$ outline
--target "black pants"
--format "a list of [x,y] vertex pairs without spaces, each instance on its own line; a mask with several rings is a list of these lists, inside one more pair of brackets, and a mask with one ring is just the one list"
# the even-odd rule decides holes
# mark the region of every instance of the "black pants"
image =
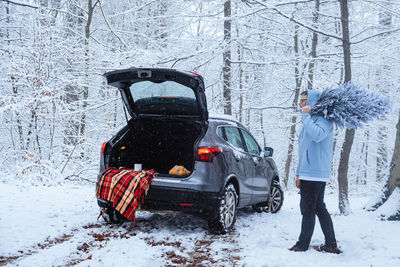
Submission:
[[299,240],[295,245],[300,248],[305,250],[309,248],[309,247],[315,224],[315,215],[319,216],[318,217],[321,228],[325,237],[325,245],[329,247],[337,247],[335,236],[332,220],[330,215],[326,208],[324,201],[325,182],[308,181],[304,180],[300,180],[300,187],[301,197],[300,206],[302,217],[301,234],[300,232]]

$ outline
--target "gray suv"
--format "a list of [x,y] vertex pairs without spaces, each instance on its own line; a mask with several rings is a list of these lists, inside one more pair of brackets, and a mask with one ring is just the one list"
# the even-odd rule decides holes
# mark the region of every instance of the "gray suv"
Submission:
[[[207,109],[203,78],[196,73],[167,69],[141,69],[134,68],[105,73],[108,84],[118,88],[130,117],[126,126],[101,147],[100,175],[107,167],[133,167],[135,163],[141,163],[143,169],[154,169],[160,174],[152,183],[141,209],[182,211],[198,215],[206,219],[211,232],[224,234],[231,230],[236,220],[237,209],[251,205],[256,212],[276,212],[281,208],[283,201],[283,193],[279,184],[279,177],[275,163],[272,158],[273,150],[267,146],[263,151],[254,138],[244,126],[233,119],[224,117],[209,117]],[[107,209],[109,218],[116,220],[121,218],[108,202],[98,198],[99,206]],[[169,172],[175,165],[183,166],[191,173],[184,175],[176,175]]]

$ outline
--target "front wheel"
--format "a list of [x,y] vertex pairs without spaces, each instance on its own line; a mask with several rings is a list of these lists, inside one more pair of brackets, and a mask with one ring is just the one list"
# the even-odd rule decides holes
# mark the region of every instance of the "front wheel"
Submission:
[[237,210],[238,197],[235,188],[231,183],[225,189],[220,202],[218,209],[218,213],[216,218],[212,220],[208,221],[209,228],[212,233],[219,234],[225,234],[231,231],[234,225],[236,220]]
[[278,212],[281,208],[283,203],[284,196],[283,198],[283,192],[278,182],[273,182],[271,186],[271,188],[270,193],[268,197],[268,201],[265,203],[253,205],[252,208],[257,212],[267,212],[274,213]]

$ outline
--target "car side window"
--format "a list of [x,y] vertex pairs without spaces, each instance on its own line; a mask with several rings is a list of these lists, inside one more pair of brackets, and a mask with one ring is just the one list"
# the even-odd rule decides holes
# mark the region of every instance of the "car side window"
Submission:
[[244,152],[245,150],[245,148],[240,135],[239,129],[235,127],[225,127],[225,133],[227,140],[227,142],[234,146],[235,147],[243,150]]
[[260,149],[255,139],[246,131],[242,129],[241,130],[242,134],[244,138],[247,148],[248,152],[251,154],[253,154],[259,156],[260,154]]
[[224,127],[218,127],[217,132],[218,136],[219,136],[225,140],[226,141],[227,141],[224,134]]

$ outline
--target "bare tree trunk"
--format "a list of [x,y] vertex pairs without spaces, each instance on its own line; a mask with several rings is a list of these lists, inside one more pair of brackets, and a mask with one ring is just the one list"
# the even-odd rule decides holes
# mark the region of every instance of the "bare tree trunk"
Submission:
[[[375,210],[381,206],[385,203],[389,201],[392,195],[396,202],[396,196],[398,196],[400,189],[400,110],[399,115],[398,122],[396,128],[396,134],[395,145],[392,158],[390,163],[389,176],[385,185],[383,189],[383,193],[378,201],[370,207],[366,208],[371,211]],[[379,17],[379,24],[386,26],[392,25],[392,16],[390,12],[380,12]],[[387,219],[391,220],[400,220],[400,210],[397,210],[397,213]],[[378,145],[378,149],[377,165],[379,164],[378,160],[383,160],[378,158],[383,156],[382,155],[383,150],[379,143]],[[381,168],[381,173],[377,173],[377,179],[385,173]],[[390,67],[387,64],[382,67],[386,70]],[[382,132],[385,129],[378,129]],[[394,193],[397,191],[397,194]],[[384,2],[384,4],[388,2]],[[394,205],[398,205],[397,203]],[[381,156],[378,155],[381,154]]]
[[[241,63],[243,59],[243,55],[241,51],[241,47],[239,43],[237,49],[237,50],[239,66],[238,65],[239,71],[239,92],[240,96],[239,97],[239,122],[242,123],[243,117],[243,68]],[[239,39],[239,28],[237,28],[237,39]]]
[[[53,99],[52,102],[52,115],[50,131],[50,135],[49,150],[52,151],[53,151],[54,139],[55,135],[56,123],[56,118],[55,120],[56,114],[56,103]],[[48,160],[52,159],[51,158],[51,153],[49,153],[48,156]]]
[[[295,61],[295,84],[296,82],[295,90],[295,94],[292,105],[296,109],[300,92],[301,84],[302,79],[300,73],[299,51],[298,30],[299,26],[297,24],[295,27],[294,44],[294,48],[296,57]],[[290,172],[290,168],[293,157],[294,145],[294,140],[296,125],[297,117],[292,115],[291,122],[291,126],[290,131],[288,151],[287,158],[285,164],[285,172],[284,183],[286,187],[289,179]],[[313,88],[313,82],[314,70],[316,55],[316,51],[318,40],[318,34],[313,30],[312,39],[311,58],[308,67],[308,87],[309,89]],[[313,17],[313,27],[316,28],[317,27],[319,11],[320,4],[320,0],[315,0],[315,7]]]
[[266,146],[266,135],[265,133],[263,119],[264,115],[264,111],[262,110],[258,111],[260,112],[260,126],[263,138],[263,148],[267,147]]
[[38,150],[39,157],[42,158],[42,152],[39,138],[38,129],[38,116],[36,112],[35,112],[34,116],[35,115],[34,119],[35,117],[34,124],[35,134],[36,142]]
[[[24,150],[24,141],[23,128],[19,112],[15,110],[16,121],[17,125],[17,129],[19,140],[19,144],[17,148],[19,150]],[[19,87],[18,84],[18,80],[14,75],[10,75],[10,80],[12,85],[13,95],[17,100],[18,98],[18,91]],[[7,15],[6,22],[8,26],[10,22],[10,15],[9,2],[7,2],[5,6],[6,17]],[[7,45],[10,45],[9,27],[7,27],[6,32]]]
[[400,195],[400,110],[399,115],[398,122],[396,128],[396,135],[395,146],[390,166],[390,171],[388,179],[383,192],[383,196],[378,203],[368,209],[370,212],[382,206],[384,203],[392,201],[392,203],[388,205],[395,208],[390,212],[393,214],[384,214],[384,216],[381,215],[381,218],[385,218],[389,220],[395,220],[400,221],[400,209],[398,203],[398,199]]
[[[82,107],[83,113],[82,111],[81,117],[79,133],[81,138],[83,138],[85,133],[86,123],[86,111],[89,92],[90,59],[89,38],[90,40],[90,28],[93,16],[94,7],[96,7],[92,4],[92,0],[88,0],[88,15],[87,22],[85,26],[85,38],[84,42],[85,48],[85,84],[83,87],[83,102]],[[95,6],[97,3],[96,1]]]
[[[300,92],[301,82],[299,55],[299,47],[298,32],[299,26],[295,25],[294,45],[295,57],[295,93],[292,105],[296,109]],[[286,161],[285,166],[285,172],[284,183],[285,187],[287,187],[290,171],[290,167],[292,160],[293,156],[294,144],[294,139],[296,126],[297,116],[292,116],[291,120],[291,124],[289,140],[288,152]]]
[[387,133],[388,131],[387,127],[383,125],[384,126],[380,126],[377,133],[377,137],[378,145],[376,159],[376,175],[377,173],[376,180],[378,181],[382,181],[385,177],[386,170],[388,161],[388,157],[387,153],[388,153],[386,145],[386,141],[388,137]]
[[167,38],[168,34],[166,30],[167,25],[167,21],[165,17],[168,7],[168,1],[164,0],[159,0],[158,7],[154,12],[156,13],[152,16],[157,16],[158,18],[156,21],[156,25],[149,25],[154,29],[153,31],[154,39],[157,40],[161,40],[160,44],[163,48],[167,46],[167,44],[165,39]]
[[[348,167],[350,154],[354,138],[355,132],[354,128],[351,130],[346,130],[345,136],[345,140],[342,147],[339,165],[338,173],[339,195],[339,209],[341,214],[347,215],[351,212],[349,203],[348,198]],[[344,82],[351,81],[351,59],[350,48],[349,25],[349,16],[348,5],[347,0],[340,0],[341,13],[342,35],[342,42],[344,58],[344,63],[345,77]]]
[[224,45],[223,60],[224,64],[223,69],[223,86],[224,108],[224,114],[232,115],[231,91],[231,0],[226,0],[224,4]]
[[[316,55],[316,49],[318,41],[318,35],[314,30],[313,32],[312,43],[311,58],[308,71],[308,88],[311,89],[313,88],[313,80],[315,63]],[[316,28],[318,23],[319,15],[320,2],[319,0],[315,0],[315,8],[313,18],[313,27]]]
[[243,88],[243,70],[240,66],[239,75],[239,88],[240,92],[239,105],[239,122],[242,123],[243,117],[243,101],[244,99],[242,90]]
[[[335,157],[337,149],[338,133],[338,131],[335,131],[334,135],[333,144],[333,158],[334,160],[331,168],[332,178],[337,179],[337,173],[335,170],[336,166],[336,162]],[[340,28],[341,23],[337,18],[335,21],[335,31],[337,35],[339,35],[341,31],[341,26]],[[344,67],[342,66],[340,66],[340,74],[339,83],[342,83],[344,79]]]
[[389,178],[387,183],[388,193],[390,194],[394,191],[396,187],[400,187],[400,110],[399,112],[399,117],[398,122],[396,128],[396,135],[395,146],[390,166],[390,171]]
[[[366,140],[365,145],[366,143],[365,152],[365,166],[368,166],[368,161],[369,147],[368,145],[370,141],[369,139],[370,137],[370,133],[368,129],[366,132]],[[364,173],[363,173],[365,184],[367,180],[367,170],[368,169],[364,168]]]
[[[390,170],[388,179],[383,189],[382,196],[377,203],[373,204],[369,207],[367,207],[367,210],[372,211],[376,210],[381,206],[387,201],[388,201],[395,189],[399,188],[400,191],[400,110],[399,115],[398,122],[396,128],[396,133],[395,146],[390,166]],[[388,219],[393,219],[400,220],[400,210],[398,210],[398,215],[393,218]]]
[[368,162],[368,132],[365,132],[365,137],[367,137],[367,140],[362,143],[362,146],[360,154],[362,155],[361,160],[364,156],[364,160],[362,160],[359,161],[359,165],[357,171],[356,185],[365,185],[366,183],[366,172],[365,172]]
[[[381,181],[387,177],[385,177],[388,163],[388,152],[386,142],[389,139],[387,134],[388,130],[386,126],[382,125],[378,130],[378,149],[377,154],[376,161],[377,181]],[[389,98],[389,93],[386,84],[382,84],[383,79],[384,81],[384,76],[382,72],[386,72],[390,70],[390,65],[386,61],[384,57],[382,60],[383,63],[382,70],[378,69],[376,75],[376,86],[379,90],[384,96]],[[386,27],[390,27],[392,23],[392,14],[389,12],[381,10],[379,14],[379,24]],[[391,8],[388,5],[387,8]]]
[[[18,133],[19,139],[19,144],[18,149],[20,150],[24,150],[24,139],[22,123],[20,117],[20,115],[18,111],[15,112]],[[11,76],[11,80],[12,84],[13,92],[14,97],[18,98],[18,87],[17,83],[18,83],[17,79],[13,76]]]
[[[5,5],[6,21],[6,22],[8,26],[10,22],[10,18],[9,13],[10,15],[9,7],[9,3],[8,1]],[[9,29],[7,26],[6,33],[6,39],[8,40],[7,43],[9,45],[10,45],[9,30]]]
[[[72,117],[69,122],[67,127],[64,131],[64,144],[68,145],[72,145],[74,146],[77,144],[78,140],[79,124],[75,121],[75,117]],[[64,100],[70,111],[75,112],[77,108],[78,95],[76,92],[76,87],[72,85],[67,85],[65,88],[65,98]]]
[[[79,101],[79,97],[80,95],[77,84],[70,83],[65,85],[65,93],[63,99],[65,103],[67,108],[71,113],[65,126],[64,133],[64,144],[68,146],[76,146],[78,142],[81,129],[81,117],[79,114],[75,114],[80,110]],[[83,17],[84,15],[81,10],[77,8],[77,5],[75,1],[66,2],[68,12],[65,16],[65,21],[66,27],[65,38],[73,39],[79,42],[80,40],[76,33],[80,30],[83,24]],[[69,63],[66,70],[69,75],[75,76],[76,69],[75,58],[70,57],[66,59]],[[63,153],[68,156],[71,152],[65,147]],[[77,16],[70,15],[72,14],[77,14]]]
[[247,123],[246,127],[250,130],[248,131],[251,131],[251,109],[249,108],[247,108]]
[[[290,134],[289,141],[288,154],[285,165],[285,174],[284,183],[286,187],[288,182],[290,171],[290,167],[292,160],[293,156],[294,144],[294,139],[297,117],[292,115],[291,124]],[[316,57],[316,52],[318,40],[318,34],[313,30],[312,39],[311,58],[310,62],[308,66],[308,88],[311,89],[313,88],[314,69]],[[298,55],[299,50],[298,43],[298,28],[296,28],[295,35],[295,46],[296,60],[295,69],[296,81],[295,96],[293,100],[293,107],[296,108],[300,91],[301,84],[300,69]],[[315,29],[317,27],[319,11],[320,2],[319,0],[315,0],[315,6],[313,18],[313,25]]]

